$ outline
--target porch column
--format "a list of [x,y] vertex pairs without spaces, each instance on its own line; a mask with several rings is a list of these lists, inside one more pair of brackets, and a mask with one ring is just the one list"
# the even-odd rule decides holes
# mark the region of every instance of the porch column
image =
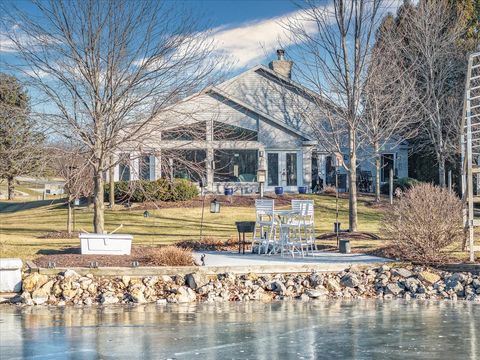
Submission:
[[[134,153],[130,155],[130,180],[139,180],[140,163],[139,158],[140,154],[136,153]],[[132,156],[132,155],[133,155],[133,159]]]
[[307,186],[307,191],[310,192],[312,184],[312,175],[311,177],[312,169],[312,146],[305,146],[302,148],[303,160],[303,186]]
[[214,139],[214,134],[213,119],[209,119],[211,120],[206,121],[206,145],[207,143],[206,150],[206,182],[205,186],[207,191],[214,192],[214,150],[212,146],[212,143]]
[[208,191],[213,192],[214,190],[214,167],[213,169],[214,161],[214,149],[210,146],[208,146],[206,150],[206,187]]
[[155,166],[154,171],[154,175],[153,179],[156,180],[161,178],[162,176],[162,162],[161,164],[162,159],[161,155],[161,151],[159,151],[155,153],[154,158]]

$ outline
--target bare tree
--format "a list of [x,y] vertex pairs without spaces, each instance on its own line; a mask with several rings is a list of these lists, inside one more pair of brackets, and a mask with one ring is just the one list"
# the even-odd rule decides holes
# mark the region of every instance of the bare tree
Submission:
[[93,195],[93,188],[94,188],[91,163],[87,157],[89,152],[78,146],[62,144],[50,148],[53,155],[53,168],[56,176],[61,177],[65,182],[64,189],[67,196],[67,231],[69,235],[72,231],[72,202],[76,199],[83,197],[89,197]]
[[2,20],[5,33],[16,52],[16,62],[6,64],[29,79],[31,85],[44,95],[50,101],[49,124],[57,133],[84,145],[89,151],[88,160],[93,167],[94,189],[94,232],[104,233],[104,176],[109,167],[116,165],[110,159],[120,147],[139,148],[147,133],[152,134],[156,128],[165,125],[169,120],[154,122],[170,105],[204,85],[218,61],[212,56],[212,47],[207,32],[201,32],[197,20],[179,4],[149,0],[130,1],[126,0],[90,0],[40,1],[34,0],[35,16],[17,8],[11,11],[12,3],[2,7],[6,15]]
[[438,165],[439,185],[445,186],[446,161],[458,153],[459,135],[462,106],[462,95],[464,78],[465,60],[464,52],[461,48],[461,38],[465,30],[465,23],[457,19],[463,17],[461,13],[456,17],[455,13],[458,9],[447,0],[425,1],[421,0],[405,18],[397,29],[396,34],[400,40],[397,44],[400,48],[399,57],[403,62],[403,66],[408,72],[415,85],[408,107],[419,109],[419,121],[417,125],[422,133],[419,138],[417,151],[431,152],[435,155]]
[[299,81],[322,96],[316,98],[317,104],[316,109],[305,116],[315,133],[325,151],[341,153],[348,149],[348,157],[343,165],[348,174],[349,192],[349,231],[357,231],[357,151],[360,146],[358,134],[362,116],[362,100],[368,75],[368,68],[375,31],[379,25],[382,17],[382,7],[387,2],[380,0],[334,0],[332,4],[325,5],[324,1],[308,0],[298,5],[301,10],[297,18],[288,21],[285,26],[292,41],[296,46],[294,58],[297,64],[296,71]]
[[[381,181],[380,176],[382,167],[381,160],[381,150],[386,146],[393,148],[397,147],[403,142],[417,135],[419,127],[413,126],[417,120],[416,107],[411,107],[411,97],[414,90],[413,82],[407,69],[402,68],[398,46],[387,31],[381,28],[378,33],[377,42],[373,51],[364,90],[364,109],[361,121],[360,133],[363,139],[362,143],[370,145],[373,150],[375,169],[375,194],[376,202],[380,201],[380,187]],[[387,27],[391,19],[387,17],[382,27]]]

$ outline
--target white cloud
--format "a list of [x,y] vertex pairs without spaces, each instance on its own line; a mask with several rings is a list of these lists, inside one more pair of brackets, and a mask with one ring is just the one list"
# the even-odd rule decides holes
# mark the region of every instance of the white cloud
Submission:
[[16,49],[16,48],[15,44],[4,34],[1,34],[0,32],[0,53],[9,53],[18,51]]
[[[292,19],[300,20],[301,11],[295,11],[279,17],[255,21],[242,24],[236,27],[222,27],[212,30],[211,38],[216,48],[219,53],[228,57],[234,62],[233,67],[238,69],[254,65],[262,61],[266,55],[273,54],[281,43],[285,47],[292,44],[282,23],[283,24]],[[315,31],[314,24],[308,22],[303,20],[305,28],[309,31]]]
[[[211,38],[218,52],[231,58],[234,62],[233,69],[240,69],[246,67],[255,65],[263,61],[267,57],[273,58],[273,54],[280,44],[285,48],[294,44],[283,24],[294,21],[297,26],[301,26],[307,33],[312,34],[316,32],[317,28],[314,21],[310,21],[305,18],[302,10],[292,12],[288,13],[282,16],[245,23],[235,27],[222,27],[212,30]],[[403,0],[391,0],[386,2],[381,10],[382,16],[389,12],[395,13],[398,7],[402,4]],[[328,1],[324,6],[317,8],[320,12],[324,11],[327,19],[334,23],[334,8],[333,1]]]

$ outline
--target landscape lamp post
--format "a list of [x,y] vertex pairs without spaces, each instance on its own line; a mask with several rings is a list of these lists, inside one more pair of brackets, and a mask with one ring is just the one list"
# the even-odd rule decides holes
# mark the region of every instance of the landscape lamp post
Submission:
[[262,165],[257,171],[257,180],[259,184],[260,199],[261,198],[263,198],[264,192],[264,184],[266,180],[266,170],[265,170]]

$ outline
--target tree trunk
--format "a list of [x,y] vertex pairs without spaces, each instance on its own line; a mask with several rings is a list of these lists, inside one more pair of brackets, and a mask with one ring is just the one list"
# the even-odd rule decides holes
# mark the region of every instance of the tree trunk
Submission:
[[14,181],[14,177],[12,176],[8,176],[7,179],[7,191],[8,195],[7,195],[8,200],[13,200],[14,198],[14,190],[15,186]]
[[70,234],[71,234],[72,230],[72,203],[70,197],[68,197],[67,204],[68,211],[67,214],[67,233]]
[[349,151],[350,159],[349,184],[349,228],[350,232],[357,232],[357,184],[356,151],[356,144],[355,133],[353,129],[349,129]]
[[375,200],[376,202],[380,202],[381,190],[380,180],[381,170],[381,156],[379,152],[378,142],[377,144],[376,142],[374,146],[375,150]]
[[110,160],[109,179],[109,185],[110,183],[109,190],[109,202],[110,208],[114,209],[113,208],[115,204],[115,197],[114,190],[115,192],[114,173],[113,158],[112,156]]
[[103,172],[99,170],[95,169],[94,178],[94,232],[98,234],[105,234],[104,227],[104,185]]
[[445,187],[446,185],[446,180],[445,159],[443,156],[440,156],[438,163],[439,180],[439,184],[441,187]]

